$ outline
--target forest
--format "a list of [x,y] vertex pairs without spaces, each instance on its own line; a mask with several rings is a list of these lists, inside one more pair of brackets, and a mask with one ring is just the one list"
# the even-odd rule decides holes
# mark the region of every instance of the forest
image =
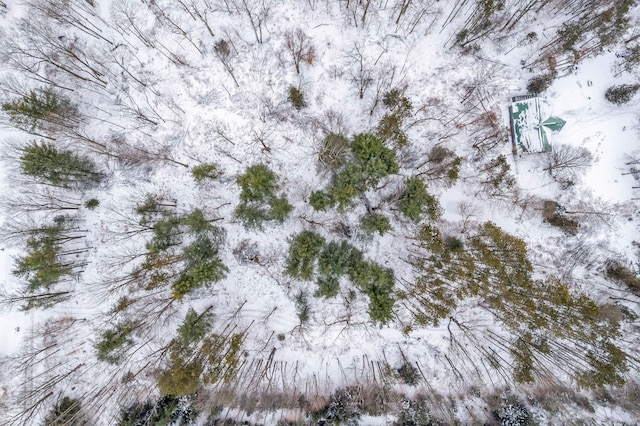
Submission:
[[[10,425],[76,426],[85,425],[459,425],[635,424],[640,421],[640,259],[638,221],[640,67],[640,4],[632,0],[91,0],[0,0],[0,117],[2,150],[0,180],[0,317],[8,345],[0,355],[0,423]],[[567,121],[547,152],[523,152],[511,133],[508,110],[512,98],[525,95],[544,99]]]

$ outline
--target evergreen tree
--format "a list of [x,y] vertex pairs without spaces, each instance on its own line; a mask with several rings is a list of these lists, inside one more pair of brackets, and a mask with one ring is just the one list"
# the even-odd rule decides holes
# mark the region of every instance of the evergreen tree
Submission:
[[17,127],[28,132],[47,127],[52,124],[68,127],[74,127],[79,121],[79,114],[77,109],[67,98],[50,88],[32,90],[25,96],[3,104],[1,109],[7,114],[12,123]]
[[286,263],[286,272],[293,277],[298,277],[304,280],[312,280],[316,258],[320,253],[325,243],[324,237],[311,231],[304,231],[293,237],[290,245],[288,257]]
[[264,222],[269,220],[282,223],[293,209],[285,196],[278,197],[276,193],[278,186],[276,175],[264,165],[256,165],[248,167],[244,174],[237,178],[237,182],[240,186],[242,190],[240,196],[240,203],[234,211],[234,215],[248,228],[260,228]]
[[44,421],[44,426],[81,426],[86,424],[81,417],[81,405],[79,401],[65,396],[52,410],[46,417]]
[[623,84],[610,87],[605,93],[605,97],[608,101],[617,105],[621,105],[630,101],[640,88],[640,84]]
[[442,215],[442,210],[437,200],[431,195],[427,191],[423,181],[419,177],[415,176],[408,179],[405,184],[405,189],[399,201],[399,209],[402,214],[416,223],[421,220],[425,213],[430,221],[435,221]]
[[23,153],[20,159],[22,171],[26,174],[54,185],[66,188],[79,188],[83,189],[92,187],[99,184],[105,176],[96,170],[96,166],[89,158],[77,155],[68,150],[58,150],[52,143],[35,141],[23,148]]

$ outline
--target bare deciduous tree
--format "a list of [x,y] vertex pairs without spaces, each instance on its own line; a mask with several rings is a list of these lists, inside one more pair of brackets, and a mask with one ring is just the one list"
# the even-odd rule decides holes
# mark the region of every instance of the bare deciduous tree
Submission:
[[226,41],[225,39],[221,39],[215,43],[214,51],[222,63],[225,69],[229,74],[238,88],[239,84],[234,75],[231,60],[233,56],[231,47],[234,47],[231,43]]
[[299,28],[295,30],[290,30],[285,33],[285,47],[288,53],[291,55],[297,74],[300,74],[300,64],[303,62],[310,64],[314,61],[314,48],[311,43],[311,39],[306,35],[302,29]]
[[544,169],[554,176],[559,172],[569,170],[573,172],[581,172],[590,167],[593,161],[593,156],[585,147],[577,147],[569,145],[555,145],[552,152],[548,153],[545,158],[547,165]]
[[373,74],[371,69],[364,54],[363,47],[356,43],[355,43],[353,49],[348,54],[352,67],[349,73],[349,78],[355,85],[360,99],[363,99],[366,91],[373,82]]

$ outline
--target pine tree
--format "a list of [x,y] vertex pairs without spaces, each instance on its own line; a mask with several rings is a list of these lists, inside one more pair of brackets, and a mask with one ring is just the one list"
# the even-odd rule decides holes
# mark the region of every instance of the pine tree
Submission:
[[103,180],[104,175],[96,170],[95,164],[87,157],[79,156],[68,150],[59,150],[51,142],[33,142],[22,149],[23,153],[20,159],[22,171],[26,174],[60,187],[86,189],[97,185]]
[[50,88],[32,90],[26,95],[21,98],[2,104],[2,110],[8,114],[10,120],[16,127],[29,132],[33,132],[37,129],[45,128],[49,124],[54,124],[67,127],[74,127],[79,121],[79,114],[77,108],[65,97]]

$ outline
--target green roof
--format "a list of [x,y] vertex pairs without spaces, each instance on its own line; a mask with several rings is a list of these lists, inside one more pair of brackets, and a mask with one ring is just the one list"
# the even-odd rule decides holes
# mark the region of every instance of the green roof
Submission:
[[525,152],[548,152],[552,150],[550,139],[550,134],[560,131],[566,123],[563,119],[553,116],[549,116],[547,112],[550,108],[548,103],[537,97],[525,97],[515,98],[510,109],[511,113],[512,135],[515,143]]

